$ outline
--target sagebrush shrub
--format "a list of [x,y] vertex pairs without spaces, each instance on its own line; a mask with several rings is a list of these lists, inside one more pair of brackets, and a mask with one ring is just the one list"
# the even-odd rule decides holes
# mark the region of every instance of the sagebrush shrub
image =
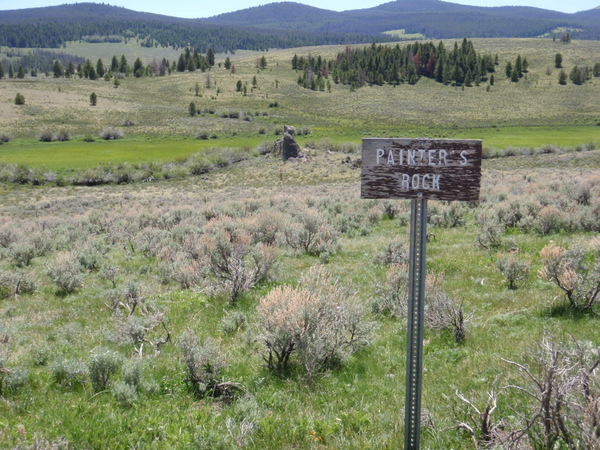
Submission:
[[71,133],[69,130],[65,129],[60,129],[56,134],[56,140],[62,142],[70,141],[71,139]]
[[201,339],[189,331],[182,339],[180,345],[184,362],[187,370],[187,376],[185,380],[190,390],[196,397],[201,398],[207,395],[218,397],[223,393],[219,386],[222,380],[223,372],[226,367],[226,361],[217,344],[210,338]]
[[530,265],[528,261],[519,258],[513,254],[503,254],[498,257],[496,264],[497,269],[502,273],[506,280],[510,289],[516,289],[528,281]]
[[37,282],[33,272],[27,272],[20,270],[12,272],[0,270],[0,298],[16,297],[21,294],[27,294],[35,292],[37,289]]
[[37,252],[35,247],[33,243],[25,241],[13,243],[9,248],[9,253],[13,260],[16,266],[20,267],[29,266],[33,258],[37,256]]
[[241,312],[237,311],[232,311],[224,316],[221,321],[221,327],[222,331],[226,334],[232,334],[244,329],[247,324],[247,318],[245,314]]
[[291,356],[294,352],[309,377],[335,363],[343,362],[361,346],[368,343],[375,324],[366,318],[364,307],[354,296],[350,295],[321,269],[310,270],[303,283],[307,287],[293,288],[288,286],[275,288],[261,299],[258,309],[259,321],[261,329],[261,339],[265,345],[266,353],[263,357],[269,369],[281,374],[288,370]]
[[298,211],[299,212],[286,222],[284,226],[284,236],[286,242],[292,249],[313,255],[318,255],[323,252],[328,252],[333,255],[337,250],[337,243],[339,236],[338,232],[330,225],[325,222],[317,211],[310,209]]
[[204,237],[202,247],[206,269],[213,283],[227,291],[230,304],[234,304],[241,293],[249,289],[266,278],[274,267],[277,257],[277,247],[265,245],[261,243],[253,245],[251,236],[238,223],[230,221],[218,222],[213,221],[208,232]]
[[407,264],[409,256],[408,250],[405,243],[401,241],[395,240],[389,242],[386,247],[383,251],[377,254],[374,260],[375,264],[384,264],[389,266],[396,265],[400,265]]
[[54,382],[66,388],[71,389],[77,385],[85,385],[88,375],[88,370],[86,365],[82,361],[74,359],[67,359],[61,358],[52,362],[51,369],[54,381]]
[[538,273],[539,277],[555,284],[565,293],[571,308],[582,311],[591,311],[600,296],[600,247],[588,250],[575,244],[568,250],[552,242],[541,250],[540,255],[542,266]]
[[88,364],[88,370],[92,386],[95,392],[100,392],[106,390],[109,384],[111,376],[115,374],[120,368],[123,362],[123,357],[118,353],[103,347],[95,347],[90,353]]
[[54,133],[50,130],[44,130],[40,132],[38,136],[38,140],[41,142],[52,142],[56,137]]
[[16,367],[11,367],[0,381],[0,395],[4,395],[6,393],[11,394],[15,394],[18,390],[22,388],[29,382],[29,378],[30,374],[28,369],[23,366],[18,366]]
[[479,223],[476,240],[479,247],[485,250],[492,250],[501,248],[504,244],[503,242],[504,230],[498,221],[493,219],[489,219],[483,215],[479,219]]
[[106,127],[101,131],[99,136],[103,139],[106,140],[114,140],[122,138],[124,135],[124,133],[122,129],[111,127]]
[[123,381],[117,381],[112,388],[112,394],[114,398],[121,406],[126,407],[130,407],[134,405],[138,400],[138,393],[135,387]]
[[46,273],[58,287],[60,293],[66,294],[71,293],[83,286],[84,276],[82,272],[83,269],[76,256],[71,253],[60,253],[57,258],[55,263],[46,265]]

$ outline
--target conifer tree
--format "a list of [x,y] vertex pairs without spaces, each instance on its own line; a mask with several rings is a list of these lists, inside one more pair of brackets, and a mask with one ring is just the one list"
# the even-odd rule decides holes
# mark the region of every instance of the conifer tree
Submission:
[[509,60],[506,65],[505,70],[506,77],[509,78],[512,76],[513,68],[512,64]]
[[567,79],[567,75],[563,68],[559,73],[559,77],[558,80],[560,85],[566,85]]
[[135,61],[134,63],[133,70],[134,76],[138,78],[144,75],[144,68],[142,60],[138,57]]
[[90,96],[90,105],[92,106],[96,106],[97,104],[97,94],[94,92],[92,92]]
[[96,72],[98,76],[99,77],[103,77],[105,73],[105,71],[103,63],[101,58],[99,58],[96,65]]
[[578,66],[574,66],[569,75],[570,80],[574,83],[574,84],[579,85],[583,84],[583,78],[582,73]]
[[516,59],[515,63],[515,67],[514,67],[517,73],[518,78],[520,78],[523,76],[522,59],[520,54],[519,54]]
[[116,56],[117,55],[113,55],[111,62],[110,71],[113,72],[113,73],[118,71],[119,67],[119,62]]
[[63,76],[64,74],[63,68],[60,62],[61,61],[55,60],[53,66],[53,70],[54,78],[58,78]]
[[122,55],[119,65],[119,72],[126,74],[129,72],[129,68],[127,60],[125,56],[126,55]]
[[215,54],[212,48],[209,48],[207,52],[207,57],[206,55],[209,64],[212,68],[215,64]]
[[557,53],[555,56],[555,67],[558,68],[562,68],[562,64],[563,58],[561,53]]
[[65,71],[65,75],[68,79],[69,78],[74,75],[75,71],[75,67],[72,61],[70,61]]
[[5,74],[5,71],[4,66],[0,61],[0,79],[4,78]]
[[180,72],[184,72],[186,69],[187,65],[184,54],[181,54],[177,63],[177,71]]
[[13,63],[9,63],[8,74],[9,74],[9,78],[14,78],[14,70],[12,64]]
[[25,77],[25,71],[23,65],[21,64],[17,72],[17,78],[22,79]]
[[464,85],[469,86],[473,85],[472,84],[473,77],[471,71],[469,70],[467,70],[467,72],[464,77]]
[[511,78],[510,76],[512,82],[518,82],[519,80],[519,73],[516,67],[514,67],[511,74]]

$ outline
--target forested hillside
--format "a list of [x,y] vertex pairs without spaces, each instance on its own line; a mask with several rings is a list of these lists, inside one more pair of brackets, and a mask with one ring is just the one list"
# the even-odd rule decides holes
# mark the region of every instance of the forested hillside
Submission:
[[568,14],[536,8],[522,7],[503,7],[487,8],[463,5],[437,0],[396,0],[373,8],[348,11],[340,13],[308,7],[292,2],[275,3],[217,16],[209,19],[211,23],[235,25],[250,25],[260,28],[304,29],[325,32],[349,32],[371,34],[383,33],[390,30],[403,29],[408,33],[420,33],[429,38],[481,37],[534,37],[550,33],[559,28],[566,28],[572,31],[573,36],[578,39],[598,39],[600,35],[600,27],[599,14],[593,10],[575,14]]
[[204,19],[185,19],[140,12],[103,4],[86,3],[0,12],[0,45],[16,48],[58,48],[70,41],[84,40],[89,42],[125,40],[138,37],[147,48],[157,46],[183,48],[189,45],[205,53],[210,47],[217,52],[231,52],[240,49],[265,51],[269,49],[317,45],[378,42],[393,40],[385,32],[402,28],[408,34],[420,34],[429,38],[486,37],[524,37],[551,36],[562,30],[569,31],[574,39],[600,39],[600,12],[594,10],[573,14],[567,14],[535,8],[513,7],[485,8],[461,5],[437,0],[398,0],[367,9],[337,12],[290,2],[273,3]]
[[390,40],[390,38],[369,36],[353,33],[316,33],[312,31],[296,31],[276,29],[270,30],[259,30],[246,27],[212,24],[203,21],[177,18],[145,13],[141,13],[114,6],[83,3],[80,4],[0,12],[0,45],[19,48],[58,48],[68,41],[85,40],[92,42],[107,36],[123,40],[134,37],[139,37],[145,46],[160,46],[182,48],[189,45],[205,52],[211,47],[217,52],[232,52],[239,49],[254,50],[267,50],[271,48],[287,48],[299,46],[347,43],[367,43],[376,40]]

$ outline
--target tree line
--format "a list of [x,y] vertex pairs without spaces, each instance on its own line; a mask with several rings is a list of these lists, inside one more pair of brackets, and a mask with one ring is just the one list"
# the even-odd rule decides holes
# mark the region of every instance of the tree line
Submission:
[[[194,25],[173,24],[151,21],[142,23],[134,21],[105,21],[90,23],[47,23],[25,24],[0,24],[0,41],[6,46],[17,48],[59,48],[68,42],[81,40],[93,36],[111,36],[111,40],[115,40],[116,36],[137,37],[142,41],[144,46],[160,46],[180,49],[190,46],[204,53],[210,48],[219,53],[226,52],[234,53],[238,49],[265,51],[271,48],[289,48],[303,46],[313,46],[352,43],[366,43],[373,40],[373,35],[367,36],[358,34],[340,33],[322,33],[282,30],[262,30],[194,23]],[[392,38],[377,36],[378,40],[392,40]]]
[[[90,60],[64,53],[43,52],[39,51],[22,55],[17,65],[13,66],[13,62],[6,60],[0,61],[0,79],[5,77],[12,78],[24,78],[27,73],[35,77],[39,71],[57,78],[64,77],[69,78],[75,76],[92,80],[103,78],[107,80],[114,76],[116,86],[118,86],[118,79],[127,76],[133,76],[137,78],[145,76],[162,76],[169,75],[174,72],[179,72],[200,70],[204,72],[215,65],[215,53],[210,47],[205,55],[199,53],[198,49],[192,49],[187,46],[177,61],[170,61],[164,58],[160,60],[154,60],[147,65],[138,57],[131,65],[124,54],[119,59],[115,54],[109,63],[105,63],[100,57],[95,63]],[[49,62],[48,58],[52,58]]]

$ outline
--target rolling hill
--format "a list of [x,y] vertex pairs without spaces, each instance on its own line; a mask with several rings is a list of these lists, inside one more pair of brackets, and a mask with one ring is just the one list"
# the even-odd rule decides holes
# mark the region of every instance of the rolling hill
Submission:
[[259,50],[314,45],[357,43],[391,40],[384,32],[403,28],[407,33],[419,33],[430,39],[473,37],[533,37],[552,34],[557,30],[569,30],[574,39],[600,39],[600,9],[570,14],[529,7],[498,7],[488,8],[462,5],[438,0],[396,0],[371,8],[339,12],[307,6],[296,2],[278,2],[203,19],[186,19],[134,11],[119,7],[102,4],[86,3],[6,11],[0,11],[0,45],[17,48],[38,47],[60,47],[64,42],[108,35],[139,38],[145,46],[160,46],[179,48],[190,45],[204,51],[211,47],[216,51],[234,51],[238,49]]
[[431,38],[476,37],[531,37],[543,35],[559,28],[573,29],[572,36],[576,38],[589,39],[600,39],[600,24],[597,20],[599,10],[584,11],[576,14],[569,14],[532,7],[479,7],[463,5],[437,0],[397,0],[371,8],[337,12],[314,8],[292,2],[279,2],[220,15],[205,20],[210,23],[225,25],[252,26],[259,28],[303,29],[318,32],[350,32],[366,34],[377,34],[396,29],[405,29],[407,33],[421,33]]

